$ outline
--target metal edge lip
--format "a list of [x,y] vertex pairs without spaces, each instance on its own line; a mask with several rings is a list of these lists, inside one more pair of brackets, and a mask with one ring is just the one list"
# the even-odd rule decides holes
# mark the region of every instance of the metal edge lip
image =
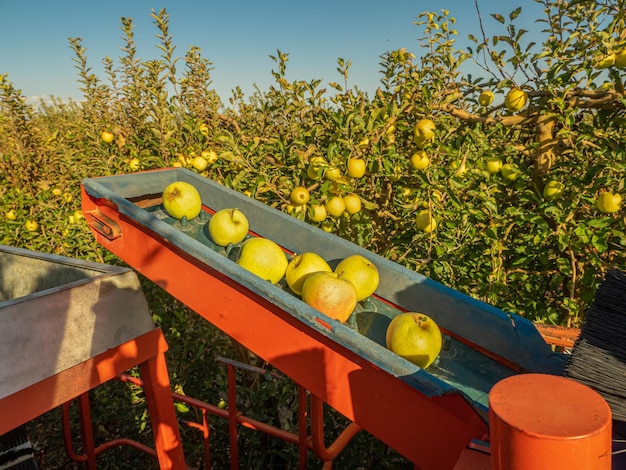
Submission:
[[132,272],[132,269],[125,267],[105,264],[84,260],[75,259],[59,255],[43,253],[33,251],[21,248],[4,245],[0,245],[0,252],[6,253],[17,256],[40,260],[44,262],[48,262],[52,264],[91,270],[100,273],[95,275],[65,283],[65,284],[44,289],[22,296],[3,301],[0,301],[0,308],[16,305],[59,292],[71,289],[113,276],[117,276]]
[[106,264],[92,261],[71,258],[60,255],[38,252],[22,248],[14,247],[6,245],[0,245],[0,252],[4,252],[30,258],[38,259],[54,263],[102,272],[103,274],[112,273],[120,273],[128,271],[132,271],[132,269],[126,267]]

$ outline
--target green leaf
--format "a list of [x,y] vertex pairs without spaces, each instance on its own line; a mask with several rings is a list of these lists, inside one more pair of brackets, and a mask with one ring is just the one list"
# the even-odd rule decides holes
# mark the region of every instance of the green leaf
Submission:
[[509,14],[509,18],[511,22],[512,21],[516,19],[519,15],[521,13],[522,9],[521,7],[518,7]]
[[175,402],[174,405],[177,411],[181,413],[187,413],[191,410],[190,409],[185,403],[179,402]]
[[492,17],[497,21],[502,24],[506,23],[505,22],[505,18],[502,15],[498,14],[491,14]]

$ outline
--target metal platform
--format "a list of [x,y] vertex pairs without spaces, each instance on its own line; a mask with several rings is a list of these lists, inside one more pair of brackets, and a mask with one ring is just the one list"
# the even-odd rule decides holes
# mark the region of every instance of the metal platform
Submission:
[[[161,331],[153,322],[136,273],[132,269],[84,261],[0,245],[0,435],[7,433],[35,418],[79,396],[83,405],[88,401],[87,391],[138,365],[146,385],[146,400],[152,422],[157,456],[163,468],[184,469],[185,465],[164,356],[167,346]],[[90,468],[96,468],[96,456],[99,452],[92,439],[82,443],[86,454],[83,460]],[[83,437],[93,436],[90,421],[84,428]]]

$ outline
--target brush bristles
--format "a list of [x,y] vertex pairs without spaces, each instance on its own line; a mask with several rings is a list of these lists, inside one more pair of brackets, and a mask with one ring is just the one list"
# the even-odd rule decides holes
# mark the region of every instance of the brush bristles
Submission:
[[626,421],[626,275],[615,268],[607,273],[604,280],[599,286],[591,306],[586,313],[580,336],[574,345],[564,371],[564,375],[588,386],[601,394],[610,406],[614,419]]

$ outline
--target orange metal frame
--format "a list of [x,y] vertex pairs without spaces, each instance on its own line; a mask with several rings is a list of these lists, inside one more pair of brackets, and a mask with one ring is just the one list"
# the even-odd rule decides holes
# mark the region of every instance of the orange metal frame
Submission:
[[[324,463],[323,468],[331,468],[333,461],[351,440],[362,429],[357,423],[350,423],[330,446],[326,446],[324,438],[324,418],[323,401],[311,394],[302,386],[298,386],[298,433],[292,433],[243,415],[236,406],[236,372],[239,370],[264,376],[268,373],[277,378],[282,378],[280,374],[225,358],[216,359],[227,366],[228,399],[229,403],[228,408],[224,409],[191,397],[172,392],[173,400],[184,403],[201,411],[201,423],[180,419],[181,423],[199,431],[202,435],[205,455],[205,468],[211,467],[209,438],[210,434],[209,415],[227,419],[229,426],[229,437],[231,468],[237,469],[239,460],[238,437],[238,425],[261,432],[298,446],[299,450],[299,468],[306,469],[307,451],[311,451]],[[79,396],[79,411],[81,419],[81,436],[83,445],[88,451],[83,455],[77,455],[73,449],[69,413],[71,402],[63,405],[63,419],[64,441],[69,458],[78,462],[95,462],[95,456],[115,446],[129,446],[157,458],[155,450],[131,439],[122,438],[109,441],[96,448],[93,440],[89,401],[86,394]],[[118,379],[136,386],[145,387],[143,380],[124,374],[119,374]],[[307,430],[310,419],[310,436]]]
[[[179,419],[180,423],[201,432],[204,449],[204,468],[211,468],[210,435],[209,415],[228,420],[231,469],[239,469],[238,425],[261,432],[298,446],[299,451],[298,468],[306,469],[307,451],[312,451],[323,463],[322,468],[331,469],[335,459],[362,428],[357,423],[351,422],[330,446],[326,446],[324,430],[324,402],[298,384],[298,434],[292,433],[248,417],[241,413],[236,406],[236,374],[237,370],[264,376],[268,374],[275,378],[284,378],[281,374],[218,356],[217,361],[227,366],[227,378],[229,407],[225,409],[189,396],[171,392],[172,399],[201,411],[201,422]],[[158,454],[156,450],[132,439],[124,438],[113,439],[95,447],[88,392],[78,396],[78,406],[82,447],[86,449],[85,454],[79,455],[73,449],[69,412],[72,402],[67,402],[62,405],[63,437],[67,455],[73,461],[86,463],[89,468],[95,468],[95,458],[107,450],[117,446],[128,446],[158,459]],[[462,453],[454,468],[459,469],[491,469],[489,446],[475,441],[469,443]],[[142,379],[123,373],[117,376],[119,380],[145,389],[146,385]],[[577,329],[567,332],[573,342],[577,335]],[[558,340],[553,346],[570,346]],[[547,334],[546,339],[550,342],[551,336]],[[308,431],[308,422],[310,422],[310,435]]]
[[572,348],[576,340],[580,334],[580,329],[576,328],[571,328],[555,325],[551,325],[536,323],[535,326],[547,343],[555,347],[563,349]]
[[[132,340],[120,345],[0,400],[0,434],[3,434],[79,396],[82,414],[87,413],[87,392],[115,377],[119,374],[138,365],[145,384],[145,395],[154,435],[156,456],[162,469],[181,470],[186,468],[182,446],[171,393],[168,373],[164,353],[168,347],[161,330],[157,328]],[[94,449],[92,431],[83,425],[83,440],[87,455],[79,460],[84,461],[89,469],[96,469],[96,456],[106,448]]]

